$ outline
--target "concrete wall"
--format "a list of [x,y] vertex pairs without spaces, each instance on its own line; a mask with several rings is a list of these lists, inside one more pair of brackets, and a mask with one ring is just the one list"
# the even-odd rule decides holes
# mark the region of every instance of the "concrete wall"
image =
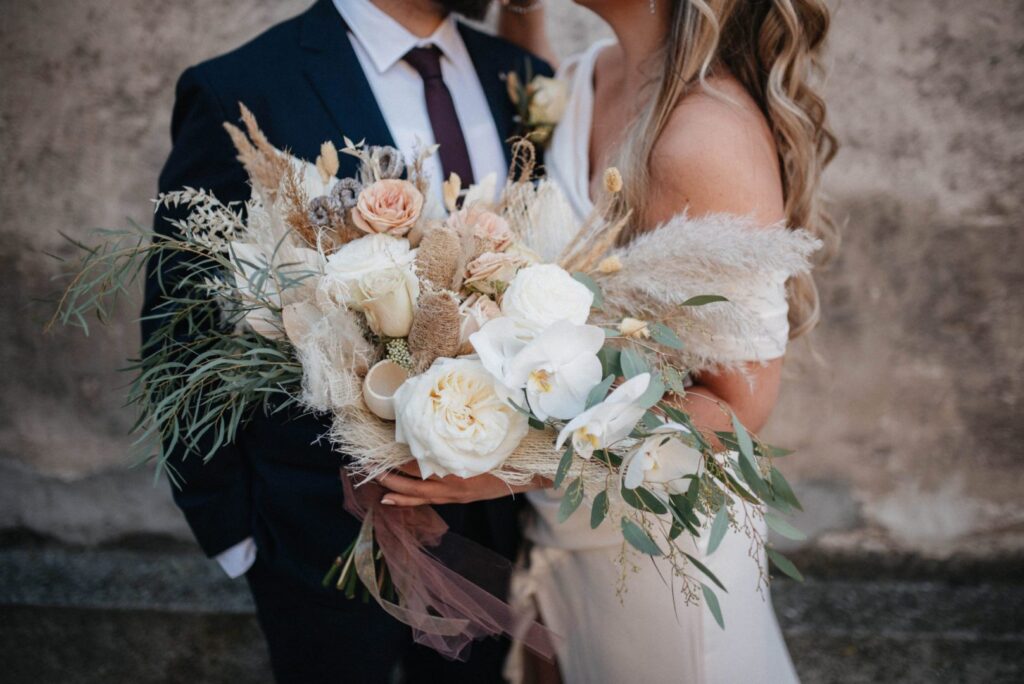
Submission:
[[[1024,6],[1012,0],[963,3],[952,0],[877,0],[836,4],[828,98],[843,148],[826,182],[839,216],[847,220],[841,257],[821,278],[825,319],[810,344],[798,343],[790,357],[784,393],[768,438],[799,450],[782,465],[803,491],[811,512],[803,522],[823,548],[985,553],[1024,549],[1024,509],[1017,490],[1022,481],[1020,404],[1024,369],[1021,234],[1024,88]],[[154,489],[147,469],[125,469],[131,412],[120,408],[126,377],[115,371],[137,348],[136,300],[124,303],[110,327],[95,327],[88,340],[75,330],[40,334],[49,309],[34,300],[53,293],[58,265],[46,253],[69,255],[59,231],[83,238],[90,227],[148,221],[157,172],[168,150],[168,124],[175,78],[184,67],[244,42],[265,27],[302,10],[308,0],[153,3],[140,0],[3,0],[0,14],[0,289],[5,297],[0,319],[0,530],[26,530],[72,542],[101,543],[140,533],[188,537],[162,483]],[[603,32],[597,20],[567,3],[555,0],[552,21],[562,53],[578,49]]]

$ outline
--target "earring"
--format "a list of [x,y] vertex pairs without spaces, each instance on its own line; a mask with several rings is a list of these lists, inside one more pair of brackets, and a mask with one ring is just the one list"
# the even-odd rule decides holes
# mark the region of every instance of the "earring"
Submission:
[[656,0],[650,0],[649,5],[649,10],[652,15],[656,13]]

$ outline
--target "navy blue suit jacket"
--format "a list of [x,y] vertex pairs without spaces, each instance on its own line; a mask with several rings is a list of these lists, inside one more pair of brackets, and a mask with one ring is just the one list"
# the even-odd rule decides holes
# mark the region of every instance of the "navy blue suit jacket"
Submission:
[[[340,141],[342,135],[371,144],[393,144],[392,138],[351,45],[347,27],[330,0],[320,0],[302,15],[273,27],[249,43],[229,53],[187,69],[178,81],[172,123],[173,148],[159,179],[159,190],[168,191],[190,186],[210,190],[223,202],[248,200],[247,177],[221,124],[239,119],[238,102],[250,108],[272,144],[306,159],[315,159],[324,140]],[[320,593],[319,581],[335,556],[347,546],[358,530],[357,522],[343,511],[339,467],[344,460],[322,438],[330,424],[326,418],[300,413],[267,415],[257,411],[240,431],[234,443],[225,446],[205,465],[198,454],[173,453],[170,460],[184,482],[173,494],[205,554],[213,556],[251,535],[255,537],[261,560],[278,573]],[[549,67],[509,43],[460,24],[461,34],[473,61],[502,139],[515,135],[514,112],[500,75],[512,71],[524,72],[528,60],[534,74],[551,74]],[[512,558],[519,543],[514,502],[509,498],[466,506],[440,507],[452,528]],[[151,267],[143,315],[158,311],[166,290],[173,287],[173,275],[165,265],[162,282]],[[355,173],[355,158],[341,154],[340,177]],[[156,231],[170,232],[166,211],[156,217]],[[153,323],[142,322],[144,340],[153,333]]]

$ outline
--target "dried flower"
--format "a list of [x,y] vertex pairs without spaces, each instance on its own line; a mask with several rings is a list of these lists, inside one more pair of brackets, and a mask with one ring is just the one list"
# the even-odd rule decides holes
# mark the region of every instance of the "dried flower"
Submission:
[[645,339],[649,338],[651,334],[647,322],[635,318],[625,317],[619,325],[619,331],[623,336],[638,339]]
[[457,203],[461,188],[461,179],[454,171],[443,184],[442,187],[443,198],[445,206],[449,212],[455,212],[457,208]]
[[458,273],[461,250],[460,240],[457,234],[448,228],[438,227],[424,235],[417,250],[416,267],[418,275],[438,289],[454,288]]
[[325,186],[329,181],[337,172],[340,166],[337,150],[332,142],[328,141],[321,144],[320,154],[316,160],[316,167]]
[[331,191],[331,197],[337,201],[344,210],[350,209],[356,206],[359,195],[364,186],[355,178],[347,177],[339,180]]
[[616,167],[610,167],[605,170],[603,179],[605,190],[610,193],[617,193],[621,191],[623,186],[623,182],[621,174]]
[[367,233],[381,233],[399,237],[404,236],[418,220],[421,214],[424,202],[423,194],[410,182],[396,179],[383,179],[365,187],[359,196],[351,218],[357,227]]
[[612,255],[599,262],[597,266],[597,271],[602,274],[612,274],[621,270],[623,266],[620,258],[616,255]]
[[339,222],[343,214],[343,210],[334,198],[327,196],[320,196],[313,199],[309,202],[307,211],[309,222],[320,230],[328,230],[337,222]]
[[376,166],[381,179],[396,179],[401,177],[405,169],[405,163],[402,153],[394,147],[390,146],[376,146],[370,149],[370,158]]
[[428,367],[439,357],[455,357],[460,347],[459,336],[461,319],[458,300],[451,292],[441,291],[421,294],[412,327],[408,336],[408,344],[413,356],[415,371],[420,372]]

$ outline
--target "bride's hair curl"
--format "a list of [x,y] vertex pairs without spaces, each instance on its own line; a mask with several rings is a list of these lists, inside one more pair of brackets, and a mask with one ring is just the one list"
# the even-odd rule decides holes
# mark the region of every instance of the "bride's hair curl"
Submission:
[[[825,247],[819,254],[819,264],[831,259],[838,247],[839,230],[822,203],[819,188],[822,171],[835,155],[838,143],[826,120],[826,104],[808,81],[821,71],[821,52],[831,19],[824,0],[673,0],[669,30],[662,52],[663,66],[651,87],[654,91],[619,151],[619,164],[627,178],[623,206],[641,210],[633,215],[642,217],[652,150],[680,100],[698,87],[715,92],[706,82],[721,68],[734,75],[752,96],[768,120],[778,152],[788,226],[805,228],[823,241]],[[818,322],[820,311],[818,292],[811,274],[793,278],[788,284],[791,338],[809,331]],[[643,227],[635,220],[625,234],[626,239]]]

